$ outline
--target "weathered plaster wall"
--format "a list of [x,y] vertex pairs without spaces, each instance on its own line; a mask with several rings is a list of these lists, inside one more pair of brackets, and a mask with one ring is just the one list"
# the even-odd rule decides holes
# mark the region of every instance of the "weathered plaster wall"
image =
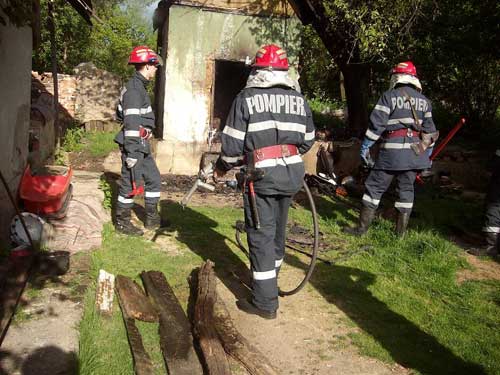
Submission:
[[163,129],[163,141],[158,144],[156,160],[162,173],[194,174],[198,168],[201,153],[207,149],[207,136],[211,113],[211,107],[214,63],[215,59],[243,61],[254,56],[257,49],[263,44],[276,43],[286,48],[293,65],[299,41],[299,22],[296,18],[259,17],[217,12],[199,8],[174,5],[170,9],[168,37],[168,48],[165,69],[165,87]]
[[[14,195],[16,195],[20,179],[26,163],[28,152],[28,135],[30,108],[32,37],[31,29],[27,27],[19,28],[9,24],[5,25],[0,24],[0,153],[0,168]],[[3,186],[0,184],[0,240],[2,244],[8,239],[10,219],[14,216],[14,211]]]

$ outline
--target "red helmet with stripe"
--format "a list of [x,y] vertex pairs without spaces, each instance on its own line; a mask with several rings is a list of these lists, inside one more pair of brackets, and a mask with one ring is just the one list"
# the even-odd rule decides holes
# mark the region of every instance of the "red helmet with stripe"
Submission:
[[144,64],[161,65],[162,63],[161,58],[153,50],[146,46],[136,46],[132,51],[129,57],[128,64]]
[[275,70],[288,70],[289,66],[286,51],[278,46],[273,44],[271,44],[262,47],[257,51],[253,67],[260,68],[271,68]]
[[391,75],[394,74],[406,74],[411,75],[415,77],[417,77],[417,73],[415,65],[410,61],[405,61],[407,62],[402,62],[396,65],[391,71]]

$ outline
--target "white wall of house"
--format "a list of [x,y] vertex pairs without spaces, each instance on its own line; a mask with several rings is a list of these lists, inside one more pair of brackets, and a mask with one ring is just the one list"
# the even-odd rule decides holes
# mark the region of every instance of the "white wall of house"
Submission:
[[259,47],[265,44],[274,43],[287,47],[289,57],[293,63],[295,55],[294,51],[298,40],[299,24],[297,18],[272,18],[221,12],[194,7],[178,5],[171,5],[168,29],[164,33],[168,39],[168,47],[165,68],[165,82],[163,128],[163,140],[157,144],[156,159],[161,173],[195,174],[197,172],[201,153],[207,150],[207,138],[211,117],[212,95],[215,59],[238,61],[245,61],[247,57],[252,58]]
[[[27,27],[18,28],[7,21],[7,25],[0,24],[0,170],[6,179],[13,194],[17,197],[17,191],[22,174],[26,165],[28,153],[28,136],[30,113],[31,74],[32,58],[32,37],[31,28]],[[15,213],[2,184],[0,185],[0,247],[6,246],[8,241],[9,223]],[[4,19],[8,19],[0,10],[0,14]]]

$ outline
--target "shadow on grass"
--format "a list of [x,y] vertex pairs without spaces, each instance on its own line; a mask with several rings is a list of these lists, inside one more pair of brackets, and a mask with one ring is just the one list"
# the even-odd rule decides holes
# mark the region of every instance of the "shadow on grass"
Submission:
[[247,298],[250,294],[249,289],[243,285],[249,285],[250,272],[248,266],[226,245],[227,237],[217,232],[215,229],[219,224],[210,218],[198,212],[187,207],[183,209],[178,203],[170,200],[162,200],[160,203],[162,216],[169,219],[173,224],[166,229],[169,231],[175,231],[178,233],[176,239],[184,244],[192,251],[205,260],[209,259],[215,263],[215,272],[217,276],[234,295],[238,299],[242,299]]
[[[330,266],[318,263],[310,282],[328,302],[334,304],[348,316],[356,325],[380,344],[389,354],[394,361],[405,367],[417,370],[423,374],[481,375],[486,373],[482,366],[465,361],[443,345],[434,337],[424,332],[416,325],[401,315],[393,311],[383,302],[372,295],[368,288],[375,282],[375,275],[355,268],[337,265]],[[304,269],[307,265],[295,256],[287,253],[287,263],[295,267]]]

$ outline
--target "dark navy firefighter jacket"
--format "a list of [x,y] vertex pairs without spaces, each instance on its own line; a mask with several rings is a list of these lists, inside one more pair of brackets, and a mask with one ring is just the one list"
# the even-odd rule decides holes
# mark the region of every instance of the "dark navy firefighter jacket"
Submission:
[[[314,143],[315,133],[311,110],[303,96],[293,89],[283,86],[275,86],[267,88],[261,88],[249,87],[242,90],[234,100],[226,123],[221,136],[222,146],[221,154],[217,162],[217,168],[226,171],[237,165],[241,165],[244,156],[250,154],[257,149],[273,145],[288,144],[297,146],[300,154],[306,153]],[[257,161],[254,167],[265,171],[262,179],[255,182],[254,187],[257,193],[265,195],[293,195],[302,187],[305,171],[303,162],[300,155]]]
[[114,139],[123,149],[127,156],[131,158],[138,159],[141,153],[146,154],[151,153],[149,141],[145,138],[141,138],[141,127],[152,131],[155,126],[155,116],[151,106],[151,102],[148,94],[146,90],[149,81],[136,71],[131,79],[130,79],[122,90],[119,103],[117,109],[117,116],[119,120],[123,121],[123,127]]
[[[369,124],[365,137],[373,141],[381,140],[378,157],[373,169],[392,170],[396,171],[425,169],[430,167],[429,155],[425,152],[418,156],[410,147],[410,143],[419,143],[419,136],[413,137],[404,136],[392,138],[387,138],[388,132],[408,128],[418,132],[410,105],[410,101],[416,112],[419,123],[424,133],[433,133],[437,131],[432,118],[432,109],[430,101],[423,95],[411,86],[403,85],[387,91],[382,95],[371,113]],[[411,98],[409,103],[404,92]]]

